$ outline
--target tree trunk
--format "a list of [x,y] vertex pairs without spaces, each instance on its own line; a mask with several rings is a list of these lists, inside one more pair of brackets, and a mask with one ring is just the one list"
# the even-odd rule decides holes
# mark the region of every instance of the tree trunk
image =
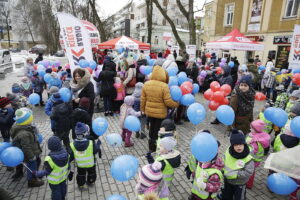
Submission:
[[152,24],[153,8],[153,4],[152,0],[146,0],[147,11],[146,15],[147,13],[147,30],[148,34],[147,43],[149,43],[151,46],[152,38]]
[[176,27],[171,18],[167,15],[166,11],[162,8],[158,1],[159,0],[153,0],[153,1],[157,7],[160,11],[161,13],[168,22],[170,25],[175,38],[177,41],[179,45],[182,50],[186,49],[186,45],[185,44],[181,39],[177,31]]
[[97,23],[99,27],[101,42],[103,42],[107,40],[106,32],[104,26],[104,25],[99,16],[96,9],[96,5],[95,0],[89,0],[89,4],[91,5],[91,9],[92,9],[94,15],[95,15],[97,22]]
[[189,25],[190,40],[190,44],[196,44],[196,30],[194,16],[194,0],[189,0],[189,21],[188,19]]
[[5,17],[6,23],[7,34],[8,40],[8,48],[12,47],[11,46],[10,38],[10,34],[9,19],[9,13],[7,12]]

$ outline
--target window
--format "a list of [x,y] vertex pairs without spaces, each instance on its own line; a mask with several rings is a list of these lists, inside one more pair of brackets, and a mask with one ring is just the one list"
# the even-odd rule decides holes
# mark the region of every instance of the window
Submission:
[[134,20],[134,14],[130,14],[130,19]]
[[224,24],[225,26],[229,26],[233,24],[234,7],[234,4],[227,4],[225,5],[225,9]]
[[284,17],[288,18],[291,17],[295,17],[297,16],[300,0],[287,0],[286,2],[286,6],[285,13]]

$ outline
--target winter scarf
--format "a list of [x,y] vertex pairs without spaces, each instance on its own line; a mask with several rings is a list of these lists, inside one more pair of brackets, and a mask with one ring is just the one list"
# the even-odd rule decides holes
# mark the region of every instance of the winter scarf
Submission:
[[237,104],[238,102],[237,111],[237,116],[245,116],[250,113],[253,109],[254,105],[254,97],[255,93],[254,89],[250,87],[248,91],[247,92],[243,92],[237,87],[236,86],[237,98]]
[[233,146],[232,144],[229,148],[229,151],[230,155],[234,157],[236,159],[242,159],[248,156],[250,152],[250,150],[247,144],[246,145],[245,143],[243,152],[239,153],[235,151]]

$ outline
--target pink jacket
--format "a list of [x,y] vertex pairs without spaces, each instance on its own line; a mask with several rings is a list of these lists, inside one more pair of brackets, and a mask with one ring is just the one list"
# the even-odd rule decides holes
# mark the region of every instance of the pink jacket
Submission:
[[[249,137],[251,137],[252,138],[250,142],[248,144],[252,146],[253,150],[253,152],[254,154],[258,152],[258,144],[256,143],[260,143],[263,147],[264,149],[269,147],[270,145],[270,139],[271,139],[270,135],[264,132],[259,133],[251,132],[250,134],[249,132]],[[260,163],[259,162],[255,162],[255,167],[258,167]]]
[[117,92],[117,97],[113,100],[117,101],[121,101],[124,100],[125,96],[126,96],[125,91],[125,89],[122,83],[114,83],[114,86]]

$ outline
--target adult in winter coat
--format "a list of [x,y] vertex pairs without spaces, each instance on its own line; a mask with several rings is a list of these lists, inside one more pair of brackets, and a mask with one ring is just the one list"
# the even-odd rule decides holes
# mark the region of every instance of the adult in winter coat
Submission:
[[251,77],[247,75],[241,79],[240,83],[235,89],[233,93],[231,98],[230,105],[233,109],[235,113],[235,119],[233,125],[233,127],[239,130],[243,131],[244,135],[250,132],[250,124],[253,120],[253,114],[255,90],[252,88]]
[[186,72],[185,62],[184,64],[182,56],[177,56],[176,61],[177,67],[178,65],[178,71],[179,69],[178,73],[182,72]]
[[166,71],[169,67],[174,67],[178,68],[177,64],[175,62],[174,56],[171,54],[169,54],[162,66]]
[[92,82],[90,80],[91,75],[88,69],[84,69],[78,68],[74,70],[73,74],[73,78],[70,84],[74,96],[73,103],[73,108],[77,108],[78,106],[78,104],[81,98],[86,97],[90,99],[89,113],[92,117],[93,116],[94,108],[94,101],[95,97],[94,86]]
[[149,119],[150,123],[149,138],[150,136],[149,143],[149,150],[155,153],[156,149],[156,141],[158,137],[158,133],[162,120],[167,117],[167,107],[178,107],[178,103],[172,100],[169,89],[167,84],[169,80],[167,72],[162,68],[158,66],[155,66],[152,73],[151,80],[146,82],[142,90],[141,103],[141,111],[144,112]]
[[38,72],[33,72],[33,76],[31,78],[32,86],[35,94],[36,92],[40,97],[40,106],[44,106],[44,104],[42,96],[44,88],[44,82],[43,78],[38,75]]
[[234,62],[234,66],[231,70],[231,74],[233,81],[233,83],[234,85],[237,81],[238,77],[238,73],[239,65],[240,65],[239,61],[234,58],[230,61],[233,61]]
[[261,83],[258,82],[258,71],[253,59],[250,59],[249,58],[247,67],[250,74],[252,78],[252,80],[253,88],[257,88],[257,85]]
[[145,75],[144,75],[140,72],[140,68],[142,65],[146,66],[147,64],[147,60],[144,54],[140,54],[140,56],[137,62],[136,74],[137,82],[141,82],[143,83],[145,79]]
[[219,79],[220,86],[221,85],[227,84],[230,85],[232,88],[233,84],[233,80],[231,74],[231,68],[227,65],[226,65],[222,67],[222,74],[220,78]]
[[199,70],[197,66],[196,65],[195,61],[191,59],[188,63],[188,65],[186,71],[188,77],[192,79],[194,83],[197,83],[197,79],[199,72]]
[[165,61],[164,56],[163,58],[163,54],[164,53],[160,52],[158,53],[158,57],[155,62],[155,66],[158,66],[156,65],[161,66],[162,66]]
[[128,85],[133,79],[137,77],[137,70],[136,70],[133,58],[128,58],[125,63],[127,62],[128,66],[127,68],[126,66],[125,79],[123,83],[124,86],[126,90],[126,94],[129,95],[131,95],[133,92],[135,87],[134,86],[130,86]]
[[94,79],[98,82],[102,81],[101,82],[100,90],[100,94],[103,98],[104,102],[105,116],[110,115],[108,114],[113,115],[113,105],[112,107],[113,100],[116,97],[117,93],[114,87],[114,78],[117,74],[116,70],[116,66],[115,63],[111,62],[106,62],[106,64],[104,64],[103,68],[99,75],[97,79]]
[[35,60],[34,64],[38,64],[38,62],[43,61],[43,53],[39,53],[37,58]]

